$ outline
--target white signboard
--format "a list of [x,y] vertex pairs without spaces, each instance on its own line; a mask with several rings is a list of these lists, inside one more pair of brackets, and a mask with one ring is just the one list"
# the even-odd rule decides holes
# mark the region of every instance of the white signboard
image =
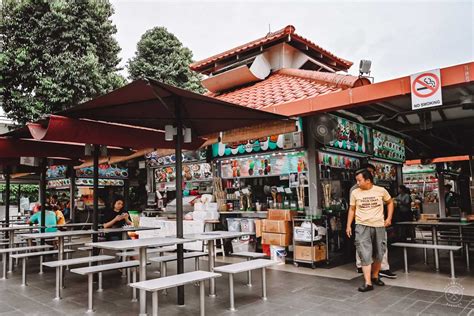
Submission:
[[420,73],[411,75],[410,79],[411,91],[412,106],[412,110],[418,110],[426,108],[439,106],[442,105],[442,95],[440,69],[434,69],[436,70],[427,71]]
[[37,158],[33,157],[20,157],[20,164],[23,165],[32,166],[34,167],[39,165],[38,160]]

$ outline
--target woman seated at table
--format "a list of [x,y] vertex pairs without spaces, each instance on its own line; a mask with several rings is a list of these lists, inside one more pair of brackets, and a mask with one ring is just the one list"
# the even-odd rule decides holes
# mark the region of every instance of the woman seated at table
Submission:
[[[108,208],[104,211],[103,218],[103,227],[107,229],[108,228],[120,228],[127,225],[132,225],[132,222],[130,221],[128,212],[124,210],[124,200],[120,197],[116,197],[112,205],[112,208]],[[121,234],[119,231],[114,233],[106,233],[106,240],[121,240]]]

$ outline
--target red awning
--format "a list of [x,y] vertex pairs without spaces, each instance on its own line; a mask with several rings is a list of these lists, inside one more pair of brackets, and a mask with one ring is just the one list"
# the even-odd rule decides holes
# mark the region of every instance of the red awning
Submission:
[[264,122],[288,120],[288,117],[237,105],[165,84],[152,79],[142,79],[130,83],[125,86],[92,100],[65,110],[58,114],[78,119],[84,118],[93,120],[123,124],[131,126],[137,126],[159,130],[164,130],[164,125],[176,125],[176,111],[179,107],[180,118],[185,127],[191,128],[193,135],[200,137],[205,137],[214,133],[228,131],[240,128],[258,125]]
[[[41,158],[55,157],[60,158],[83,158],[85,155],[85,150],[83,145],[67,143],[50,142],[27,139],[19,139],[3,137],[0,137],[0,158],[36,157]],[[108,150],[108,154],[118,156],[125,155],[129,155],[131,151],[113,148]]]
[[[48,141],[64,141],[76,143],[87,143],[91,144],[123,147],[127,147],[135,149],[154,148],[174,148],[174,142],[165,141],[165,133],[157,130],[95,121],[84,119],[74,119],[55,115],[51,115],[46,126],[41,123],[29,123],[28,128],[34,139]],[[189,144],[184,144],[184,149],[190,149],[197,148],[205,142],[202,139],[194,138],[193,143]]]

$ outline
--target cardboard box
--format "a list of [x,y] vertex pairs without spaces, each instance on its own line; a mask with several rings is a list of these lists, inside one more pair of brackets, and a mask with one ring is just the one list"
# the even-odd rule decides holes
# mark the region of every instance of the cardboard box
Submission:
[[314,262],[325,261],[326,259],[326,246],[323,244],[320,244],[313,246],[313,260],[311,258],[311,246],[306,246],[296,245],[294,251],[294,257],[296,260],[316,261]]
[[259,237],[261,237],[262,233],[262,220],[258,219],[255,219],[255,223],[256,235],[257,239]]
[[263,232],[276,233],[285,234],[290,233],[292,232],[291,227],[292,226],[291,222],[287,221],[279,220],[274,220],[264,219],[266,220],[262,220],[262,230]]
[[291,233],[285,234],[271,233],[263,232],[262,235],[262,244],[272,245],[277,246],[289,246],[292,242],[292,237]]
[[293,210],[279,209],[269,209],[267,219],[271,220],[290,221],[291,221],[293,217],[297,216],[298,212]]

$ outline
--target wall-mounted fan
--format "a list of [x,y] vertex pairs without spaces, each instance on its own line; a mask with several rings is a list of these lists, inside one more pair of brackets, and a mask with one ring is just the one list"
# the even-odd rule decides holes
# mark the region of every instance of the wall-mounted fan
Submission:
[[311,117],[309,121],[309,129],[311,134],[317,142],[324,145],[331,141],[335,139],[336,135],[337,122],[335,118],[328,114],[322,114]]

